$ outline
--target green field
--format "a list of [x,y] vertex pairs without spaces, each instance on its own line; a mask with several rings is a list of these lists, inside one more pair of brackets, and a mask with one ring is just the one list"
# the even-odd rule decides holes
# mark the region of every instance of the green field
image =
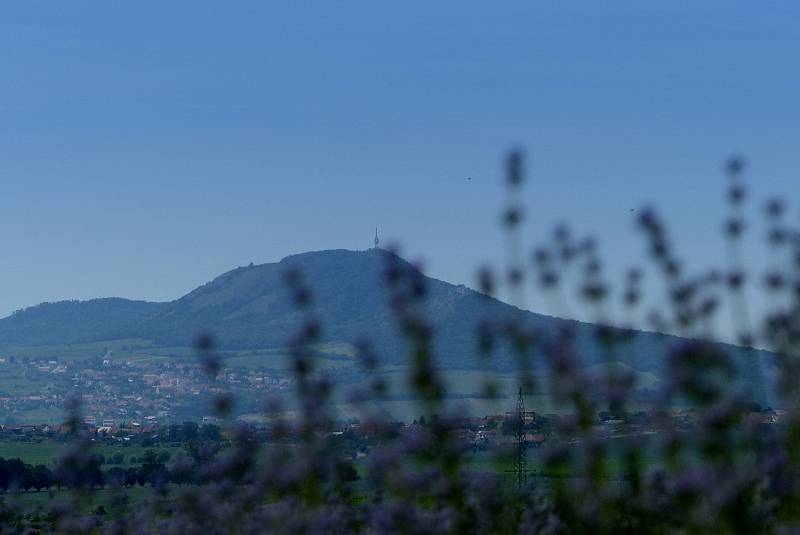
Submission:
[[[31,442],[11,440],[0,441],[0,457],[7,458],[20,458],[26,463],[34,465],[43,464],[51,467],[62,451],[69,447],[68,443],[51,440],[44,440],[40,442]],[[129,461],[133,457],[140,458],[146,450],[153,449],[157,451],[164,450],[169,451],[171,456],[184,448],[170,445],[158,445],[148,448],[143,447],[137,444],[129,444],[121,443],[112,445],[104,444],[95,445],[92,449],[92,453],[98,453],[103,455],[108,459],[117,452],[122,452],[125,460],[123,466],[132,466]],[[104,470],[113,465],[104,465]]]
[[109,356],[113,359],[115,355],[132,354],[138,351],[145,351],[155,347],[152,342],[142,339],[122,339],[116,340],[89,343],[14,347],[0,349],[0,357],[12,356],[28,358],[56,358],[66,360],[77,360]]
[[56,502],[63,501],[76,505],[88,513],[95,509],[98,505],[103,505],[107,511],[111,511],[111,504],[114,497],[120,494],[127,496],[129,507],[153,496],[155,490],[148,486],[135,486],[130,488],[118,489],[96,489],[82,497],[78,502],[73,501],[74,496],[67,490],[55,490],[36,492],[12,493],[5,494],[3,498],[6,504],[24,511],[31,511],[40,507],[46,511],[49,504]]
[[[129,488],[114,489],[103,488],[76,495],[67,490],[54,489],[39,492],[7,493],[0,498],[8,505],[23,511],[47,510],[50,504],[59,502],[68,503],[70,508],[78,508],[88,513],[95,511],[101,504],[108,515],[114,516],[113,504],[121,496],[126,496],[129,508],[154,496],[155,490],[149,486],[134,486]],[[463,458],[463,469],[472,472],[488,472],[502,476],[508,485],[516,485],[514,445],[503,454],[488,451],[469,453]],[[31,464],[51,464],[65,444],[54,441],[43,441],[36,443],[28,443],[20,441],[1,441],[0,446],[0,457],[18,457]],[[531,448],[527,453],[528,478],[538,481],[537,485],[550,485],[555,481],[579,475],[566,467],[549,470],[545,468],[540,450]],[[613,441],[608,444],[605,475],[612,479],[625,471],[622,442]],[[366,457],[355,461],[354,466],[360,478],[351,484],[357,499],[367,499],[373,491],[369,484],[369,463]],[[94,450],[108,457],[116,451],[122,451],[127,458],[134,456],[140,457],[146,449],[168,449],[173,456],[179,448],[146,448],[135,446],[98,445]],[[644,467],[658,463],[654,449],[645,447],[643,462]],[[175,499],[183,487],[170,484],[166,500]],[[263,454],[268,454],[271,448],[284,449],[287,445],[265,444],[260,448]],[[406,468],[412,468],[419,461],[408,459]],[[581,450],[577,445],[572,447],[573,454],[580,456]],[[114,465],[104,465],[105,471]]]
[[[520,378],[514,373],[485,371],[470,369],[463,370],[451,369],[437,372],[446,387],[447,397],[439,411],[472,417],[504,413],[515,409]],[[355,404],[350,401],[349,394],[354,389],[369,390],[371,378],[352,383],[335,384],[330,408],[335,418],[346,420],[354,418],[363,419],[369,415],[409,422],[423,415],[429,417],[428,411],[414,395],[409,383],[408,370],[397,367],[387,367],[375,373],[374,377],[384,381],[387,388],[385,397],[374,399]],[[524,397],[527,408],[541,414],[560,414],[572,412],[573,408],[556,404],[550,394],[550,381],[547,374],[538,373],[534,376],[535,390]],[[636,373],[637,386],[651,388],[659,381],[653,374]],[[281,396],[286,410],[282,417],[291,417],[294,404],[294,393],[286,392]],[[487,384],[492,384],[498,396],[490,399],[482,395]],[[599,374],[605,371],[606,365],[589,368],[588,373]],[[263,420],[264,415],[252,414],[245,417],[251,421]],[[625,367],[617,362],[610,366]],[[633,404],[629,410],[639,410]]]

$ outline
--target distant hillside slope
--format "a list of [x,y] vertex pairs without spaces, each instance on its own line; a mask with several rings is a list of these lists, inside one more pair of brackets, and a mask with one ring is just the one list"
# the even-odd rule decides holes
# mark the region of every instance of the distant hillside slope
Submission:
[[[187,346],[199,332],[212,332],[222,349],[256,349],[284,347],[301,320],[285,285],[284,274],[291,269],[299,269],[313,292],[313,309],[323,325],[322,341],[352,343],[363,338],[370,339],[386,363],[401,364],[406,362],[403,342],[394,327],[383,278],[389,252],[376,249],[364,251],[330,250],[290,256],[277,263],[238,268],[222,275],[175,301],[164,303],[146,303],[115,298],[76,302],[48,303],[29,308],[0,320],[0,347],[88,342],[126,338],[145,338],[162,345]],[[579,349],[586,366],[603,362],[605,357],[594,339],[592,325],[526,312],[466,288],[426,277],[428,293],[426,308],[436,330],[436,349],[440,364],[449,367],[474,367],[479,364],[475,351],[474,327],[483,317],[498,321],[519,314],[536,330],[553,333],[567,322],[574,328]],[[661,373],[664,365],[663,353],[671,336],[640,332],[621,359],[638,370]],[[512,369],[515,364],[510,349],[504,348],[491,366],[500,369]]]
[[4,347],[26,345],[50,345],[125,338],[135,327],[163,309],[163,304],[117,298],[103,298],[86,301],[65,301],[53,303],[45,303],[19,311],[0,321],[0,346]]

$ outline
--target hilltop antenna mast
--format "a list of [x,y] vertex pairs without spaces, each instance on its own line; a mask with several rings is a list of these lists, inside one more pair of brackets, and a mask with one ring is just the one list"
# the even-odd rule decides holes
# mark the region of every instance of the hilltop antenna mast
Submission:
[[380,244],[380,241],[378,235],[378,230],[376,226],[375,230],[374,247],[374,249],[378,249]]

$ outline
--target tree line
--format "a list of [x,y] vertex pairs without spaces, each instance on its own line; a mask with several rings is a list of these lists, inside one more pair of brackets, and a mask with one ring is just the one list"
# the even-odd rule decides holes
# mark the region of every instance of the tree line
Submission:
[[[81,484],[94,488],[100,488],[107,485],[132,487],[136,485],[172,483],[192,483],[185,470],[177,467],[171,471],[164,462],[164,456],[154,450],[147,450],[140,458],[140,466],[124,468],[115,466],[104,472],[101,468],[104,460],[100,454],[92,454],[81,468]],[[0,456],[0,489],[3,493],[17,491],[40,491],[55,488],[70,488],[77,485],[72,474],[58,465],[54,469],[42,464],[36,465],[28,464],[18,458],[6,459]]]

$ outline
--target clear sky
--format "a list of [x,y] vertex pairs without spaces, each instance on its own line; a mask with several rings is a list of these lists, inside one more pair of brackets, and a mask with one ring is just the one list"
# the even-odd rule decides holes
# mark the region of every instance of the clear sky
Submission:
[[0,14],[0,314],[47,300],[116,296],[153,300],[172,299],[237,265],[275,261],[295,252],[332,248],[362,249],[370,246],[376,225],[386,241],[399,240],[410,257],[424,259],[431,276],[472,285],[475,267],[503,253],[498,214],[504,197],[500,179],[502,154],[513,145],[529,153],[527,240],[536,239],[560,220],[597,235],[614,268],[626,265],[644,251],[628,209],[653,201],[674,220],[673,229],[684,258],[697,267],[720,260],[721,162],[734,151],[747,156],[756,201],[775,193],[797,194],[800,115],[800,4],[795,1],[546,2],[532,1],[317,2],[97,1],[3,2]]

